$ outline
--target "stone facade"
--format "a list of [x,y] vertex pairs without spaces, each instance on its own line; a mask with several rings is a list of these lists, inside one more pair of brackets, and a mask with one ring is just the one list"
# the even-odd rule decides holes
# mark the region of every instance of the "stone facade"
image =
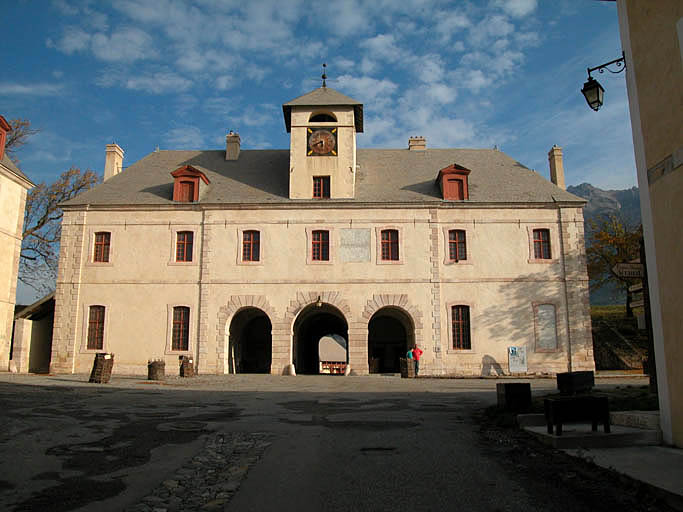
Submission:
[[21,248],[25,205],[28,190],[34,186],[16,167],[4,153],[5,127],[10,128],[4,118],[0,115],[0,174],[0,371],[8,371],[10,367],[10,350],[16,298],[17,281]]
[[[88,372],[97,351],[115,352],[115,373],[145,373],[148,359],[164,359],[169,369],[183,356],[192,356],[200,373],[265,372],[276,373],[318,373],[318,338],[335,333],[347,339],[348,363],[356,373],[396,371],[399,357],[415,344],[422,348],[421,373],[480,375],[509,373],[508,347],[526,347],[530,374],[593,368],[583,232],[582,201],[495,150],[427,150],[424,138],[413,138],[408,150],[378,150],[361,159],[356,151],[356,134],[362,131],[362,104],[323,87],[282,106],[291,141],[287,162],[283,151],[240,151],[238,134],[228,134],[226,152],[157,152],[108,179],[100,187],[64,204],[64,212],[51,371],[58,372]],[[440,170],[455,163],[472,175],[467,198],[442,198],[435,180]],[[178,191],[180,174],[168,175],[179,169],[200,188],[197,201],[183,202]],[[449,230],[465,232],[468,258],[449,258]],[[323,229],[329,237],[329,258],[314,257],[313,239]],[[546,232],[551,253],[539,259],[534,253],[534,231]],[[258,258],[244,258],[246,232],[259,233]],[[94,261],[97,233],[107,233],[108,261]],[[191,258],[177,257],[179,235],[192,238]],[[330,151],[314,145],[316,131],[338,144]],[[382,236],[388,233],[396,237],[393,257],[386,257]],[[329,181],[329,195],[316,196],[315,182],[322,175]],[[88,349],[88,333],[94,333],[93,322],[102,336]],[[459,339],[465,339],[461,347],[452,338],[457,323]],[[544,306],[543,323],[539,329],[538,305]],[[93,308],[103,311],[104,317],[89,317]],[[453,319],[455,307],[464,318]]]

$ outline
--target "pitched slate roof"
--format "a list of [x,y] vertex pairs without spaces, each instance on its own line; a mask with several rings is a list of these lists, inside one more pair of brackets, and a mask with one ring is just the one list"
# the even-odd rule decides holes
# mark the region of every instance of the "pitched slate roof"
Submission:
[[9,157],[5,152],[0,163],[12,172],[24,180],[28,182],[31,186],[35,186],[35,184],[19,169]]
[[293,106],[353,106],[356,132],[363,132],[363,104],[329,87],[321,87],[283,104],[283,112],[285,120],[286,129],[288,133],[291,131],[291,110]]
[[[330,200],[325,202],[356,202],[382,204],[436,204],[445,203],[435,182],[439,170],[455,163],[472,170],[469,176],[469,203],[551,203],[557,201],[566,201],[584,204],[584,200],[559,188],[538,174],[498,150],[486,149],[430,149],[423,151],[411,151],[407,149],[359,149],[357,153],[358,171],[356,183],[356,197],[352,199]],[[100,185],[64,203],[69,206],[84,205],[172,205],[173,181],[171,172],[184,165],[190,165],[204,173],[210,182],[201,194],[198,202],[208,204],[289,204],[307,202],[321,203],[317,200],[292,200],[288,198],[290,150],[242,150],[237,161],[225,161],[225,150],[201,151],[158,151],[150,154]]]

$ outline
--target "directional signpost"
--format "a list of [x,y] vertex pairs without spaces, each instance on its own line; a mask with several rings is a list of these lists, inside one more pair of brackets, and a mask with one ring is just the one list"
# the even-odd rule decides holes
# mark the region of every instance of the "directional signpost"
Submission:
[[622,278],[642,279],[644,275],[643,264],[639,263],[619,263],[612,267],[612,271],[618,276]]

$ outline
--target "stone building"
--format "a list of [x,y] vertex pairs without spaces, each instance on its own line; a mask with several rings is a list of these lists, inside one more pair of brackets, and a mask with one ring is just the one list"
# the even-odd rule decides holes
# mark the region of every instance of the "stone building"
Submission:
[[24,213],[27,191],[35,185],[22,173],[5,152],[6,137],[11,128],[9,123],[0,115],[0,371],[8,371],[11,348],[11,342],[16,296],[17,281],[23,229]]
[[104,183],[65,203],[51,364],[52,372],[87,372],[96,351],[114,352],[116,373],[143,373],[149,359],[164,358],[168,369],[183,355],[193,356],[199,373],[267,372],[272,373],[319,373],[318,339],[327,334],[347,339],[347,358],[353,372],[397,372],[399,359],[413,343],[425,350],[420,371],[426,374],[508,374],[511,353],[528,373],[594,369],[583,236],[583,200],[565,191],[561,148],[553,147],[549,154],[553,183],[496,149],[428,149],[424,137],[410,137],[407,149],[357,149],[356,137],[363,132],[363,104],[323,86],[283,105],[285,128],[291,135],[289,150],[242,150],[239,134],[227,134],[225,150],[154,151],[122,172],[123,150],[115,144],[107,145]]
[[656,3],[640,2],[633,0],[617,0],[621,40],[626,60],[626,77],[645,242],[654,347],[656,358],[660,421],[664,442],[683,448],[683,374],[680,370],[683,364],[683,345],[681,341],[683,300],[683,274],[680,269],[683,256],[683,205],[680,200],[683,189],[683,17],[683,4],[678,0],[660,0]]

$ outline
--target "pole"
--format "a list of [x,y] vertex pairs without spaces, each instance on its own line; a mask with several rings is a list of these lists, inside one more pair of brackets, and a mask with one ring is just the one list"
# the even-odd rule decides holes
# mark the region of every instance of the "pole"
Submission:
[[643,284],[642,289],[645,314],[645,319],[648,338],[648,349],[647,366],[646,370],[649,376],[649,384],[650,392],[657,394],[657,376],[653,334],[649,293],[649,289],[647,269],[646,254],[644,240],[641,236],[640,243],[640,259],[643,266]]

